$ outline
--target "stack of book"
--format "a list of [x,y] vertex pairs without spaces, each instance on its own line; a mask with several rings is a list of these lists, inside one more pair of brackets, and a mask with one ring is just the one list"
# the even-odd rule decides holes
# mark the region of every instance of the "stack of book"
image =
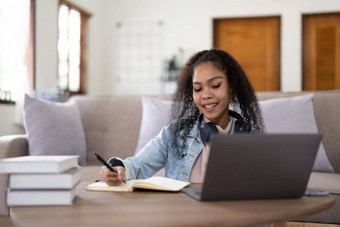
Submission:
[[72,205],[75,195],[75,188],[80,181],[80,169],[78,165],[78,156],[21,156],[23,157],[6,158],[0,160],[0,173],[9,173],[9,185],[7,191],[7,202],[8,206],[30,206],[65,205]]

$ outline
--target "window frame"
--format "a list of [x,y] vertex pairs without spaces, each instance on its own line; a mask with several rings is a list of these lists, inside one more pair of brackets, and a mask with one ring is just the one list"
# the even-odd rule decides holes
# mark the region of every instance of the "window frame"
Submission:
[[[59,3],[58,9],[59,11],[61,5],[65,5],[66,6],[71,10],[71,9],[76,11],[79,12],[81,21],[80,24],[80,54],[79,77],[79,90],[77,91],[71,91],[69,88],[69,84],[68,84],[66,89],[65,90],[70,96],[76,94],[86,94],[87,88],[87,80],[88,74],[87,76],[88,54],[88,21],[92,16],[93,15],[75,4],[70,2],[66,0],[60,0]],[[59,57],[58,58],[58,81],[59,79]],[[58,42],[59,40],[59,25],[58,27]],[[69,77],[69,71],[66,76]],[[59,20],[59,13],[58,15],[58,22]],[[58,56],[59,56],[59,52],[58,51]]]

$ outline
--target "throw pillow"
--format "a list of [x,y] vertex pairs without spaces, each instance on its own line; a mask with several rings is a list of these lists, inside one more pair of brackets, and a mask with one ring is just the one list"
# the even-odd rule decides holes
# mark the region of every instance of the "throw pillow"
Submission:
[[56,103],[42,100],[25,95],[24,110],[24,119],[25,129],[27,134],[29,147],[29,155],[79,155],[79,165],[86,165],[86,147],[85,136],[78,108],[75,103],[70,101],[63,103]]
[[[272,99],[259,102],[263,115],[265,130],[268,133],[318,133],[317,125],[316,124],[313,106],[313,95],[309,93],[309,95],[287,98]],[[321,144],[313,167],[313,171],[334,172],[334,170],[330,163],[324,149],[322,142]]]
[[161,129],[169,123],[170,119],[171,106],[172,100],[163,100],[155,98],[147,97],[142,97],[142,107],[143,109],[141,125],[138,143],[135,152],[136,154],[140,150],[152,139],[157,136]]

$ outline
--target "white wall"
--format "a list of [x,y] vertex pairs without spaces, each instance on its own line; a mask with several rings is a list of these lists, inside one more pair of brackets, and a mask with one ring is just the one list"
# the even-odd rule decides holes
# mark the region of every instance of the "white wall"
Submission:
[[[190,54],[200,50],[212,48],[212,18],[271,16],[281,16],[281,91],[301,91],[301,54],[302,14],[311,13],[340,12],[340,0],[283,0],[279,1],[265,0],[136,0],[71,0],[94,15],[90,20],[89,49],[89,80],[88,94],[147,94],[151,91],[147,86],[135,84],[120,84],[116,82],[116,68],[117,68],[115,51],[117,47],[115,26],[118,22],[163,21],[165,29],[164,50],[164,59],[169,59],[180,47]],[[56,47],[56,16],[58,0],[37,0],[37,87],[41,89],[47,88],[55,83],[57,58]],[[40,11],[39,8],[46,8]]]
[[0,104],[0,136],[6,135],[19,134],[24,134],[25,132],[23,126],[14,124],[15,109],[14,105],[8,105]]
[[[323,1],[315,0],[283,0],[279,1],[265,0],[240,0],[236,1],[230,0],[168,0],[164,1],[154,0],[143,0],[139,1],[133,0],[107,0],[108,4],[107,10],[111,12],[109,15],[109,20],[107,26],[113,28],[115,23],[119,21],[160,20],[164,21],[166,30],[165,43],[165,57],[170,57],[173,52],[179,47],[189,50],[199,51],[199,50],[211,48],[213,43],[212,36],[213,27],[212,18],[219,18],[244,17],[269,16],[281,16],[281,91],[297,91],[301,90],[301,54],[302,14],[311,13],[336,12],[340,11],[340,0],[327,0]],[[112,54],[117,45],[112,41]]]
[[[164,59],[169,59],[180,47],[190,54],[200,50],[212,48],[212,18],[271,16],[281,16],[281,91],[301,91],[301,75],[302,69],[301,54],[302,14],[313,13],[340,12],[340,0],[332,0],[234,0],[71,0],[76,4],[93,14],[90,20],[89,48],[88,89],[88,94],[150,94],[161,89],[150,90],[148,86],[136,84],[117,84],[116,79],[116,71],[115,52],[117,48],[115,27],[118,22],[163,21],[165,29],[164,48]],[[58,0],[36,0],[36,86],[38,90],[44,90],[56,87],[57,69],[57,24]],[[23,131],[12,123],[14,107],[0,105],[0,135]]]
[[36,24],[35,28],[36,32],[35,39],[36,48],[35,46],[36,53],[35,57],[36,62],[35,65],[36,79],[35,83],[36,87],[40,90],[45,90],[53,88],[57,86],[57,63],[58,59],[57,50],[57,40],[58,36],[57,29],[57,25],[58,9],[59,1],[53,0],[36,0]]

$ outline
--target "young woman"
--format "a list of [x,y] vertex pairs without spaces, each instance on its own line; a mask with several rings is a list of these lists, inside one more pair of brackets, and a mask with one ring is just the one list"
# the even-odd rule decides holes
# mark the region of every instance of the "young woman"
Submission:
[[[178,180],[202,183],[210,150],[209,140],[213,133],[230,134],[241,132],[248,132],[261,133],[263,129],[262,116],[253,89],[241,67],[232,56],[221,50],[212,49],[199,52],[190,58],[183,69],[178,80],[177,90],[174,96],[172,107],[172,121],[136,155],[123,160],[116,158],[112,158],[108,161],[118,173],[111,172],[108,168],[103,167],[99,174],[108,185],[119,185],[123,180],[130,179],[148,178],[152,176],[164,167],[164,176]],[[230,111],[231,107],[238,112]]]

